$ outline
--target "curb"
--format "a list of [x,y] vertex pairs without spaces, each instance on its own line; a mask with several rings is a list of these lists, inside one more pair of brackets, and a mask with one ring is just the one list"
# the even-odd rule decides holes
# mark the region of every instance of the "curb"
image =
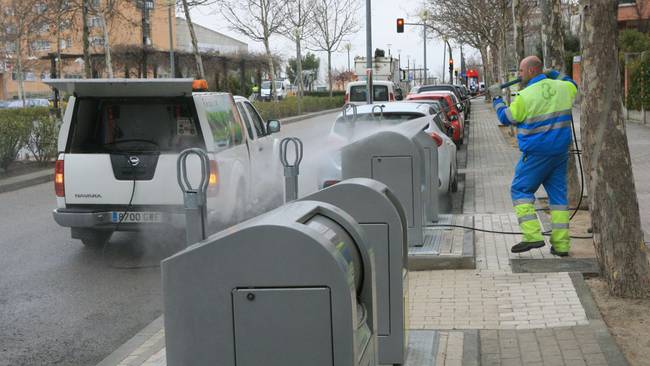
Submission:
[[337,112],[341,110],[341,108],[336,108],[334,109],[330,109],[317,112],[310,113],[292,117],[284,118],[279,121],[283,124],[289,124],[301,121],[307,119],[324,115]]
[[[163,329],[164,324],[163,315],[161,315],[130,339],[98,363],[97,366],[115,366],[119,364],[123,361],[137,349],[151,339],[153,335],[154,335]],[[156,344],[145,352],[138,355],[142,362],[146,361],[150,356],[164,347],[164,336],[163,341]]]
[[40,176],[19,181],[8,183],[4,183],[0,182],[0,193],[4,193],[13,191],[48,182],[53,180],[55,174],[48,169],[49,174],[47,174]]
[[602,317],[589,288],[584,279],[583,274],[574,272],[569,274],[579,299],[585,311],[586,316],[589,321],[589,326],[593,329],[600,347],[607,361],[607,365],[618,365],[625,366],[629,365],[625,357],[619,348],[615,340],[610,333],[608,328]]

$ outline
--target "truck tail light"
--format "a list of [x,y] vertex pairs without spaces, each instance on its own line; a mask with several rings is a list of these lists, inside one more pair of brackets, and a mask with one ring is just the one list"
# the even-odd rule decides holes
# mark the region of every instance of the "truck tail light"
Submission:
[[54,177],[55,187],[55,192],[57,197],[65,197],[64,176],[64,160],[58,159],[55,164],[55,173]]
[[219,181],[219,175],[217,162],[214,160],[210,160],[210,171],[208,189],[208,195],[212,196],[216,195]]
[[437,146],[438,147],[439,147],[443,144],[443,140],[436,132],[432,132],[431,135],[432,138],[435,142]]
[[348,103],[349,99],[349,95],[347,92],[344,96],[344,104]]
[[389,101],[395,101],[395,98],[394,93],[389,93]]

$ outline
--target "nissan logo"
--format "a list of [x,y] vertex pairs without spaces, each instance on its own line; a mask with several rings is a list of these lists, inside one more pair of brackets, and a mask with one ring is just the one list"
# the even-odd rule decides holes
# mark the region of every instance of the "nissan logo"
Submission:
[[133,167],[135,167],[139,165],[140,161],[140,159],[136,156],[130,156],[128,159],[129,164]]

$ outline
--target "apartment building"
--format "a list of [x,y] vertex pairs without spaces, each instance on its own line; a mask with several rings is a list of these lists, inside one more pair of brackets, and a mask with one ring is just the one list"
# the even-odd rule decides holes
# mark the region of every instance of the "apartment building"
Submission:
[[[119,1],[114,0],[89,0],[89,10],[88,20],[92,75],[99,77],[107,77],[104,62],[105,36],[103,20],[106,19],[108,37],[111,48],[122,45],[133,46],[141,46],[145,44],[153,50],[166,51],[170,49],[170,22],[171,24],[171,38],[175,49],[183,50],[190,44],[187,23],[184,19],[176,17],[173,10],[171,20],[169,14],[169,2],[160,0]],[[52,21],[38,21],[25,35],[21,43],[24,89],[26,96],[48,96],[51,92],[49,87],[40,81],[50,76],[50,71],[57,53],[57,39],[60,45],[62,74],[57,77],[72,78],[83,78],[84,71],[81,10],[70,9],[70,13],[63,16],[60,22]],[[0,101],[18,97],[19,91],[16,63],[17,44],[15,38],[5,36],[0,41]],[[238,52],[247,52],[247,44],[206,28],[199,26],[197,30],[199,45],[206,49],[219,50],[225,53]],[[35,14],[45,14],[54,11],[36,0],[23,0],[32,1]],[[156,75],[167,76],[167,66],[163,72],[157,72],[158,65],[149,64],[146,74],[150,78]],[[108,1],[117,6],[102,17],[99,11],[106,8]],[[123,71],[113,60],[114,76],[123,77]],[[5,35],[11,36],[11,21],[4,25],[0,19],[0,25],[5,26]],[[67,2],[72,0],[61,0],[64,8]],[[57,28],[61,30],[57,37]]]

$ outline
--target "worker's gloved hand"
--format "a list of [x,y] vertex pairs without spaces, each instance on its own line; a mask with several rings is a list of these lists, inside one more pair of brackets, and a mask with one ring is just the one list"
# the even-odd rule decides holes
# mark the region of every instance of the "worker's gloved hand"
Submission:
[[494,97],[492,100],[493,107],[495,110],[496,111],[500,105],[503,106],[505,106],[505,104],[501,96],[497,96],[499,97]]
[[495,84],[495,85],[490,86],[488,90],[492,98],[495,98],[503,96],[503,89],[501,89],[499,84]]

